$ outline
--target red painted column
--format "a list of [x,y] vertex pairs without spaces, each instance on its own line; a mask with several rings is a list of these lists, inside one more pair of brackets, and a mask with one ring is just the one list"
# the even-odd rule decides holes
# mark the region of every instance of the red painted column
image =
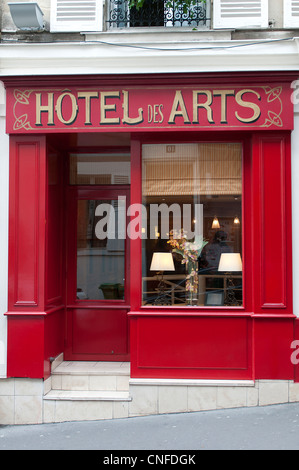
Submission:
[[44,376],[44,354],[45,280],[46,180],[47,176],[46,165],[46,146],[45,137],[27,136],[11,136],[10,141],[10,205],[9,228],[9,275],[8,298],[8,355],[7,374],[11,377],[27,377],[36,378]]
[[292,351],[291,356],[291,362],[293,363],[294,367],[294,381],[299,384],[299,321],[298,317],[295,321],[294,334],[294,340],[291,346]]
[[291,345],[294,333],[294,317],[292,309],[292,255],[291,184],[290,149],[290,133],[285,133],[269,134],[256,134],[253,139],[252,192],[253,196],[252,219],[252,240],[253,290],[254,336],[255,372],[256,379],[294,379],[294,369],[290,359],[291,353]]
[[[139,309],[142,302],[142,288],[141,284],[142,280],[142,243],[140,239],[135,240],[130,240],[130,264],[131,268],[130,283],[130,299],[131,311],[135,311]],[[142,202],[142,177],[141,154],[142,148],[140,140],[132,138],[131,143],[131,186],[130,203],[132,208],[132,212],[131,216],[133,220],[138,214],[134,213],[135,204],[137,209]],[[134,270],[131,269],[134,265]]]

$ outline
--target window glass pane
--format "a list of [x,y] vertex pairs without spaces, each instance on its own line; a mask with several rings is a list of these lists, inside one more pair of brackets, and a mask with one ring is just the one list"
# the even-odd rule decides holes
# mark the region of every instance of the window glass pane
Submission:
[[78,154],[70,154],[70,184],[77,185],[115,185],[130,184],[130,155],[121,153],[105,154],[87,154],[82,153]]
[[[146,209],[147,223],[143,230],[143,304],[207,306],[240,306],[243,302],[242,275],[242,145],[237,143],[202,143],[204,144],[144,145],[142,150],[143,194],[143,204]],[[163,266],[166,252],[172,265]],[[151,263],[155,253],[155,264]]]
[[124,299],[125,263],[125,241],[118,224],[119,216],[118,211],[124,211],[126,206],[121,204],[121,199],[116,200],[78,200],[77,235],[77,299],[81,300]]

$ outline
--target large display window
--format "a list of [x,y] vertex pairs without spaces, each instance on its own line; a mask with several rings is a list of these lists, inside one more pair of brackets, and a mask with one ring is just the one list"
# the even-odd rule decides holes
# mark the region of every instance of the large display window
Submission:
[[206,306],[243,306],[242,264],[242,143],[189,143],[187,144],[147,144],[142,146],[142,188],[144,213],[146,217],[143,226],[142,270],[143,276],[143,305]]

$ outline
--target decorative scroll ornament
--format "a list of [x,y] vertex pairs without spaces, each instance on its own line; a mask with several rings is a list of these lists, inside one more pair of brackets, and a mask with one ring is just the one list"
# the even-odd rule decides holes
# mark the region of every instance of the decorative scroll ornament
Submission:
[[283,104],[280,96],[282,92],[282,87],[278,87],[272,88],[268,86],[263,87],[263,88],[267,96],[267,102],[270,103],[275,102],[273,101],[278,101],[280,105],[280,111],[277,113],[273,111],[269,110],[268,113],[267,118],[264,124],[260,127],[267,127],[267,128],[273,125],[277,127],[283,127],[283,122],[281,118],[281,116],[283,109]]
[[19,130],[23,128],[23,129],[28,130],[32,130],[33,128],[28,120],[28,115],[26,114],[20,115],[22,116],[17,116],[16,109],[18,104],[25,105],[30,105],[29,98],[33,90],[26,90],[24,91],[17,89],[14,90],[14,95],[15,101],[13,109],[13,113],[15,120],[13,127],[14,130]]

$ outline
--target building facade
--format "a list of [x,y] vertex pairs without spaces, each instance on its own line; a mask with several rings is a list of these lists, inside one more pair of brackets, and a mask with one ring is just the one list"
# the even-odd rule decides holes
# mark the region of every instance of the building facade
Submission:
[[195,3],[187,10],[171,2],[146,2],[142,9],[130,8],[125,0],[119,2],[83,1],[77,3],[56,0],[38,3],[3,4],[1,39],[1,87],[0,231],[1,251],[0,279],[0,424],[16,424],[111,418],[292,402],[299,401],[298,369],[299,353],[298,317],[299,313],[297,228],[299,124],[298,120],[299,18],[297,1],[226,2],[218,0]]

